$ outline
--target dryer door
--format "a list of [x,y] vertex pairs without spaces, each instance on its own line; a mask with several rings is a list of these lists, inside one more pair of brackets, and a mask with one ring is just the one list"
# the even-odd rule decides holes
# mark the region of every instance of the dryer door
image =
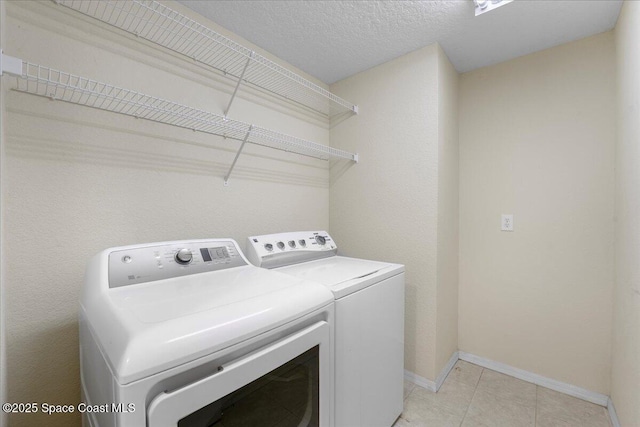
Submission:
[[298,332],[218,368],[217,373],[176,390],[162,393],[155,398],[148,407],[148,427],[191,427],[242,426],[253,427],[275,424],[294,427],[311,426],[331,426],[332,374],[330,344],[330,328],[328,322],[320,321]]

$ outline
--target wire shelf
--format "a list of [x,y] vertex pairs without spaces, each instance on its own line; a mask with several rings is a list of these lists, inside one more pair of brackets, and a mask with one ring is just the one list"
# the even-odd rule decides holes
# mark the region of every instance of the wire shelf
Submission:
[[239,80],[246,82],[303,105],[327,116],[348,112],[357,113],[357,106],[341,98],[319,86],[201,24],[153,0],[55,0],[60,4],[186,56],[216,69]]
[[17,76],[16,90],[53,99],[90,107],[211,134],[298,154],[325,160],[335,157],[357,161],[357,155],[320,144],[227,118],[220,115],[126,89],[23,61],[22,66],[22,74]]

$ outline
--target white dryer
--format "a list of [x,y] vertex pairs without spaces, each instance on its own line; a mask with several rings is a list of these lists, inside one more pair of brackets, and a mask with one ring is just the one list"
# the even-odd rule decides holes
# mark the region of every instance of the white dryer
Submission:
[[146,244],[108,249],[95,256],[88,266],[80,304],[80,351],[83,404],[83,425],[97,427],[186,427],[282,425],[292,427],[333,425],[333,295],[324,286],[277,272],[257,268],[249,264],[234,241],[227,238]]
[[390,427],[403,410],[404,322],[404,265],[395,264],[337,256],[337,245],[325,231],[284,233],[249,237],[246,251],[247,257],[253,264],[287,274],[293,277],[321,283],[333,292],[336,300],[335,339],[335,427]]

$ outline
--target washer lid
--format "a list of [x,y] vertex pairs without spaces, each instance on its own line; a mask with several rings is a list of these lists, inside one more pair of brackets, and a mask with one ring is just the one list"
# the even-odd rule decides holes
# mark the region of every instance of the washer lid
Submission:
[[380,271],[393,267],[399,266],[395,264],[360,259],[338,256],[334,256],[327,258],[278,268],[277,271],[295,276],[296,277],[321,283],[328,287],[333,288],[345,282],[360,279],[364,279]]

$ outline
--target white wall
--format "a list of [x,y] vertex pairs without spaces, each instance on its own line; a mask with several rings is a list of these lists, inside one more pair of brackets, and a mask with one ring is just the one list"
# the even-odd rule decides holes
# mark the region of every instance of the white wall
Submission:
[[[448,61],[437,45],[431,45],[333,84],[330,90],[359,105],[359,116],[332,124],[331,141],[333,146],[360,153],[361,163],[348,167],[337,165],[332,166],[330,201],[330,231],[344,255],[402,263],[406,265],[405,341],[405,368],[432,381],[441,367],[436,367],[438,283],[439,276],[447,278],[447,285],[456,293],[455,272],[448,274],[438,268],[450,268],[454,255],[439,261],[439,218],[441,197],[439,179],[444,178],[443,189],[452,186],[457,171],[440,171],[439,166],[441,145],[456,144],[454,119],[442,119],[442,130],[440,112],[455,111],[450,83],[441,89],[440,71],[447,74],[448,81],[453,81],[455,73],[449,65],[438,65],[443,61]],[[449,203],[441,210],[454,212],[456,203]],[[440,100],[440,92],[448,96],[446,104]],[[445,233],[455,234],[455,224]],[[447,151],[447,165],[454,162]],[[450,322],[449,317],[442,315],[442,322]]]
[[[461,75],[460,91],[460,244],[459,345],[461,350],[594,391],[609,395],[613,270],[615,91],[615,55],[613,33],[609,32]],[[500,214],[514,214],[514,232],[500,232]]]
[[640,187],[640,123],[639,119],[640,103],[640,2],[625,1],[616,29],[618,101],[618,130],[616,148],[616,184],[615,193],[616,225],[615,230],[616,282],[614,292],[614,303],[611,396],[622,427],[640,426],[640,264],[640,197],[637,192]]
[[[239,142],[16,92],[10,92],[7,101],[5,178],[2,183],[6,244],[11,250],[5,273],[8,401],[71,404],[79,402],[79,379],[77,325],[78,296],[86,261],[99,250],[112,246],[144,242],[209,237],[233,237],[243,245],[246,236],[300,229],[328,229],[329,170],[326,162],[259,147],[247,147],[234,170],[229,187],[223,187],[223,178],[238,148]],[[233,89],[233,82],[166,51],[101,24],[50,1],[34,2],[7,2],[6,52],[14,56],[221,114]],[[328,120],[251,89],[242,90],[231,111],[231,117],[325,144],[329,141]],[[79,416],[15,415],[10,418],[11,426],[79,426]],[[209,26],[218,28],[176,4],[170,4]]]

